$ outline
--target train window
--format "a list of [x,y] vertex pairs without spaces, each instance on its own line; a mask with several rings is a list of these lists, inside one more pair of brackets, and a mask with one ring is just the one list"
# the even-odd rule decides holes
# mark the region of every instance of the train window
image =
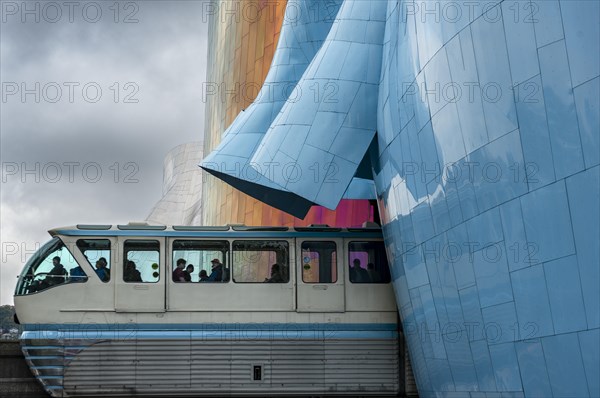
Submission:
[[20,277],[15,294],[18,295],[24,295],[42,291],[54,286],[74,282],[69,276],[69,270],[80,267],[66,246],[59,238],[55,237],[43,246],[38,251],[27,263]]
[[383,241],[366,241],[364,242],[350,242],[348,247],[349,261],[349,278],[352,283],[390,283],[390,274],[385,250]]
[[271,241],[267,240],[261,241],[258,240],[254,241],[233,241],[233,280],[237,283],[254,283],[258,282],[285,283],[289,282],[289,245],[287,241]]
[[301,244],[302,268],[302,274],[303,282],[308,283],[337,283],[337,252],[335,242],[311,241],[306,241]]
[[[229,280],[229,268],[227,264],[227,255],[229,251],[229,245],[228,241],[210,241],[188,240],[177,240],[173,242],[172,252],[173,254],[172,260],[174,277],[174,282],[183,282],[179,280],[179,276],[183,277],[185,282],[220,282]],[[181,273],[178,272],[176,277],[175,272],[179,258],[185,260],[186,266]]]
[[[81,239],[77,241],[77,246],[82,253],[93,268],[99,279],[103,282],[108,282],[110,279],[110,240],[106,239]],[[73,282],[79,282],[87,280],[87,276],[80,267],[70,270],[70,277]]]
[[155,283],[159,281],[160,273],[160,246],[158,241],[152,240],[127,240],[124,244],[124,257],[123,280],[130,283]]

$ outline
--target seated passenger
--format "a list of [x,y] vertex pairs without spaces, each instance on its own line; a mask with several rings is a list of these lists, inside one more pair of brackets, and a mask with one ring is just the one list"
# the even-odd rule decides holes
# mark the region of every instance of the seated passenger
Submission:
[[201,270],[199,274],[199,278],[200,282],[202,282],[207,281],[209,277],[206,271],[207,270]]
[[53,264],[53,268],[48,272],[43,280],[38,280],[34,281],[28,288],[28,292],[35,292],[44,290],[50,287],[55,285],[64,283],[68,276],[68,274],[64,267],[60,262],[60,257],[56,256],[52,260]]
[[108,268],[107,267],[107,263],[108,265],[106,258],[102,257],[101,257],[97,260],[96,265],[96,269],[95,271],[102,282],[108,282],[110,279],[110,273]]
[[281,272],[279,264],[276,263],[271,266],[271,276],[270,278],[266,278],[264,282],[269,283],[285,283],[283,276],[282,277]]
[[78,266],[76,267],[71,269],[70,271],[70,275],[69,282],[74,283],[78,283],[87,281],[87,276],[81,267],[82,266]]
[[140,272],[136,269],[136,265],[135,262],[131,261],[127,261],[125,267],[123,276],[123,280],[126,282],[143,282],[141,276]]
[[188,264],[184,272],[184,276],[185,282],[191,282],[191,276],[194,271],[194,267],[193,264]]
[[68,275],[68,274],[64,267],[61,263],[60,257],[56,256],[53,259],[53,267],[44,281],[48,286],[52,286],[58,284],[64,283]]
[[179,258],[176,263],[176,267],[173,272],[172,277],[173,281],[176,282],[186,282],[185,277],[185,273],[184,269],[186,265],[186,260],[182,258]]
[[215,258],[215,259],[211,260],[211,273],[207,280],[205,281],[210,282],[221,282],[223,279],[223,264],[220,263],[220,260]]
[[361,267],[359,259],[353,259],[353,265],[350,269],[350,281],[354,283],[369,283],[369,276],[367,270]]

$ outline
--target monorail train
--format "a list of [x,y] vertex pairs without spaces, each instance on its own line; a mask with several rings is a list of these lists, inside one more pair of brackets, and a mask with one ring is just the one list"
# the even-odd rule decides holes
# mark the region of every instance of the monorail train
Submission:
[[294,395],[397,395],[400,390],[401,359],[399,323],[381,231],[378,226],[345,229],[316,226],[302,228],[229,226],[221,227],[158,226],[134,222],[126,225],[83,225],[53,229],[50,240],[26,263],[17,284],[14,298],[17,316],[24,329],[21,339],[23,353],[35,376],[51,396],[169,395],[245,396]]

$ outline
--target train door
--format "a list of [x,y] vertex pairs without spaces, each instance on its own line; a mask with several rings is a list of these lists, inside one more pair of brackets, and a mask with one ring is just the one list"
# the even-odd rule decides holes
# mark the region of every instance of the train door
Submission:
[[159,237],[128,237],[119,237],[118,244],[121,256],[117,256],[115,268],[116,295],[115,299],[117,312],[165,312],[165,283],[170,274],[166,272],[165,238]]
[[342,239],[308,239],[297,239],[296,243],[297,269],[296,279],[297,283],[297,312],[344,312],[345,305],[344,286],[344,267],[342,266],[344,257]]

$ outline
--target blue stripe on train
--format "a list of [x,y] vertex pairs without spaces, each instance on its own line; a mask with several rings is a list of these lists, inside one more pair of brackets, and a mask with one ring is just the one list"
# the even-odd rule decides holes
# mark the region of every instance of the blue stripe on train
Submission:
[[112,325],[104,324],[66,324],[24,325],[25,332],[20,336],[24,340],[84,339],[88,340],[109,339],[127,340],[140,339],[187,339],[210,340],[252,340],[275,339],[293,340],[300,339],[396,339],[398,335],[395,324],[291,324],[242,323],[238,324],[116,324]]

